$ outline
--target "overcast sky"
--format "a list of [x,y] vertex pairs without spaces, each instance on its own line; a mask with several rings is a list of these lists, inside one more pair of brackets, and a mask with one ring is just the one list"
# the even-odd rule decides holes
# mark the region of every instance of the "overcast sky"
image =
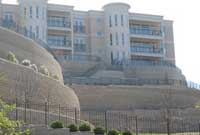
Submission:
[[[72,5],[77,10],[85,10],[83,11],[92,10],[101,10],[102,6],[108,3],[113,2],[123,2],[127,3],[131,5],[130,11],[132,12],[152,14],[163,15],[165,19],[174,20],[174,32],[176,55],[176,60],[177,66],[181,68],[184,74],[186,75],[187,79],[195,82],[200,83],[200,33],[200,0],[119,0],[63,0],[49,0],[50,3],[63,4],[68,5]],[[17,0],[3,0],[4,3],[15,3]]]

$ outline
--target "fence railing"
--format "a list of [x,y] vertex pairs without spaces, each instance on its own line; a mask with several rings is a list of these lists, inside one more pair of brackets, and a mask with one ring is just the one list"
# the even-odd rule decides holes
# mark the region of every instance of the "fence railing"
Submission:
[[143,85],[175,85],[186,86],[186,82],[184,81],[179,80],[175,80],[169,79],[170,80],[154,79],[145,79],[127,78],[104,78],[86,77],[66,77],[64,78],[65,84],[76,84],[93,85],[140,85],[138,86]]
[[[23,121],[27,124],[44,125],[50,125],[54,121],[60,121],[67,125],[71,124],[75,124],[79,125],[84,123],[88,123],[88,122],[96,127],[104,127],[107,132],[112,129],[117,129],[121,131],[128,130],[133,131],[136,135],[143,134],[167,134],[169,135],[175,133],[192,134],[196,135],[200,133],[200,118],[195,116],[196,117],[181,115],[179,113],[180,110],[175,111],[175,110],[164,111],[162,110],[153,110],[153,112],[158,111],[160,113],[153,116],[149,115],[151,114],[145,115],[141,115],[148,113],[143,113],[139,115],[133,110],[124,110],[119,111],[115,110],[105,110],[101,111],[93,110],[79,110],[79,108],[75,108],[67,106],[59,105],[52,105],[47,103],[43,103],[37,104],[29,102],[24,102],[16,100],[16,101],[8,103],[16,104],[16,109],[9,113],[10,119],[15,120],[19,120]],[[199,115],[200,117],[200,110]],[[197,112],[194,113],[197,114]]]

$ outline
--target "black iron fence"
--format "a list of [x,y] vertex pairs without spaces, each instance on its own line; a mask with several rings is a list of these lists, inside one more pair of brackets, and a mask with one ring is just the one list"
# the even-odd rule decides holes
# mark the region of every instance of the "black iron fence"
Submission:
[[75,108],[67,106],[59,105],[51,105],[47,103],[39,104],[29,102],[25,102],[17,100],[8,103],[12,104],[16,104],[16,109],[9,113],[10,119],[23,121],[27,124],[44,125],[49,125],[54,121],[62,121],[65,125],[74,124],[79,125],[85,123],[89,123],[96,127],[101,127],[105,128],[107,132],[112,129],[116,129],[120,131],[129,130],[133,131],[136,135],[141,134],[167,134],[169,135],[174,133],[191,134],[200,134],[200,111],[196,111],[195,114],[197,116],[180,115],[180,110],[174,110],[170,111],[162,110],[157,110],[156,115],[154,109],[151,114],[149,110],[143,110],[143,113],[137,113],[133,110],[126,111],[106,110],[102,111],[92,110],[80,110],[79,108]]

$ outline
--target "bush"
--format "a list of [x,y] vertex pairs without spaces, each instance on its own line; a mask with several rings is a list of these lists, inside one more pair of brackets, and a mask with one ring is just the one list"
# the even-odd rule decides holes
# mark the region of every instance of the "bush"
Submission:
[[31,65],[31,61],[26,59],[24,60],[23,60],[21,64],[25,66],[30,67]]
[[134,134],[130,131],[125,131],[121,134],[124,135],[132,135]]
[[36,64],[31,64],[31,66],[30,66],[34,71],[38,72],[38,69]]
[[10,52],[9,52],[7,56],[7,60],[8,60],[17,64],[19,63],[14,53]]
[[49,72],[48,68],[47,68],[44,66],[40,66],[40,68],[39,72],[47,76],[49,76]]
[[51,77],[56,80],[60,80],[59,79],[58,75],[51,74]]
[[51,126],[50,124],[51,128],[55,129],[62,128],[64,127],[62,122],[58,121],[54,121],[56,122],[52,122]]
[[83,124],[79,126],[79,130],[82,131],[91,131],[91,126],[88,124]]
[[70,132],[77,132],[78,131],[78,127],[74,124],[69,125],[68,127],[70,130]]
[[106,132],[104,128],[100,127],[96,127],[94,130],[94,132],[96,135],[99,134],[104,134]]
[[120,132],[117,130],[113,130],[115,129],[111,130],[108,132],[108,135],[120,135]]

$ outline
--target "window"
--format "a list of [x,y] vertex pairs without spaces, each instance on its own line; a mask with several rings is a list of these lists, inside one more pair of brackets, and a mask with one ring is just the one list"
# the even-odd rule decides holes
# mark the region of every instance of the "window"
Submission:
[[4,20],[7,21],[13,21],[13,14],[10,12],[6,12],[4,16]]
[[102,37],[103,36],[103,32],[97,32],[97,37]]
[[29,28],[30,34],[30,38],[34,37],[33,36],[32,27],[32,25],[30,25],[30,30]]
[[36,26],[36,37],[38,40],[39,36],[39,26]]
[[119,51],[117,51],[117,60],[119,60],[120,56],[119,55]]
[[45,8],[43,6],[42,11],[42,18],[45,19]]
[[112,18],[113,17],[109,16],[109,26],[112,27]]
[[119,37],[117,32],[116,35],[116,45],[119,45]]
[[118,24],[118,17],[119,16],[115,15],[115,26],[119,25]]
[[122,45],[125,45],[125,40],[124,33],[122,33]]
[[124,53],[123,51],[123,59],[125,59],[126,55],[125,51]]
[[113,39],[111,38],[113,38],[111,33],[110,36],[110,44],[112,47],[113,43]]
[[101,18],[97,17],[97,21],[96,19],[97,23],[101,23]]
[[36,6],[36,18],[39,18],[39,8],[40,7]]
[[32,5],[29,10],[31,11],[29,11],[30,13],[30,18],[32,18]]
[[111,52],[111,64],[113,64],[114,63],[113,58],[113,52]]
[[26,18],[27,11],[25,7],[24,10],[24,18]]
[[121,26],[124,26],[124,17],[125,16],[121,15]]

